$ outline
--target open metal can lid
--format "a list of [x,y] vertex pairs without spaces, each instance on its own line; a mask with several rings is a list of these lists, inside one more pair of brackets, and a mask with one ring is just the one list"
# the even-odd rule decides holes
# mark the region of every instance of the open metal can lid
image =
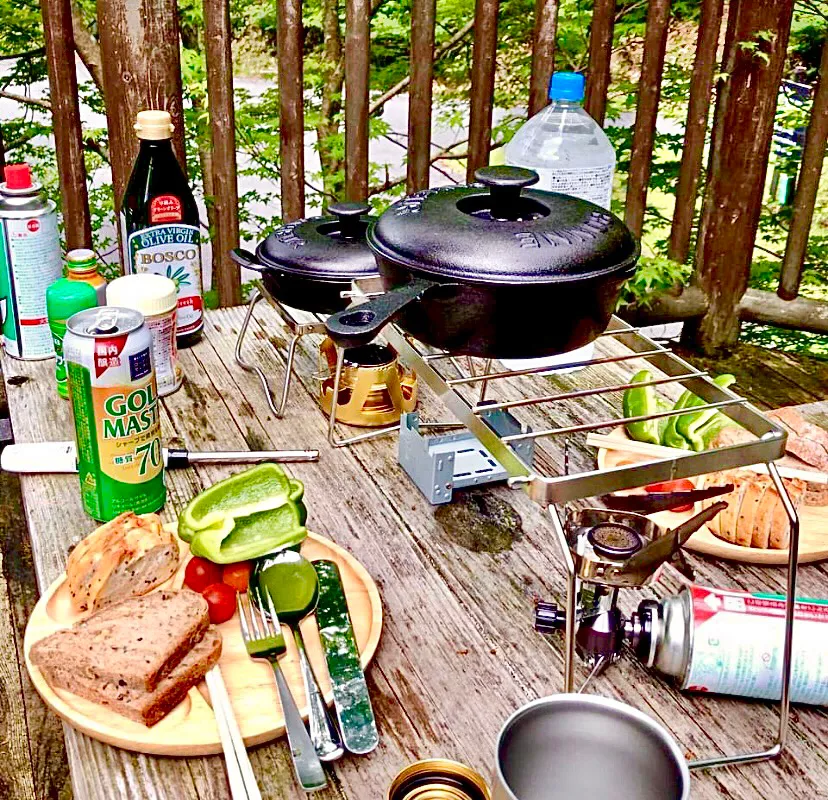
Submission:
[[463,764],[445,759],[428,759],[411,764],[400,772],[392,783],[387,796],[387,800],[490,800],[490,793],[487,784],[480,774]]

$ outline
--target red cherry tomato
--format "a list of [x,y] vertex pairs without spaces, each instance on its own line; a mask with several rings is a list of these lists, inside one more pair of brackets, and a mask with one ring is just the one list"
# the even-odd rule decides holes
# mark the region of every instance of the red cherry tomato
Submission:
[[203,591],[202,595],[207,602],[209,611],[210,621],[214,624],[219,624],[232,618],[236,609],[236,594],[235,590],[226,584],[218,582],[210,585]]
[[216,583],[220,583],[222,579],[222,567],[206,559],[198,557],[194,557],[186,564],[184,584],[194,591],[201,593],[210,585]]
[[[688,479],[679,479],[675,480],[651,484],[644,488],[649,493],[658,493],[687,492],[695,489],[695,485]],[[692,511],[694,507],[694,503],[678,506],[670,510],[676,513],[680,513]]]
[[238,592],[243,593],[247,591],[252,564],[248,561],[225,565],[222,572],[222,581],[234,589]]

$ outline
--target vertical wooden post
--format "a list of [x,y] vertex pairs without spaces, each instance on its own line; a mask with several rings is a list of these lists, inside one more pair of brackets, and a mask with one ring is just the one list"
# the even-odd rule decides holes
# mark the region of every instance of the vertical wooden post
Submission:
[[670,0],[650,0],[648,7],[642,67],[639,82],[638,99],[625,207],[625,222],[635,235],[640,237],[642,232],[653,150],[670,14]]
[[408,194],[427,188],[429,183],[431,140],[433,62],[434,52],[436,0],[412,0],[411,21],[410,75],[408,119],[408,154],[406,187]]
[[88,199],[77,86],[71,4],[68,0],[41,0],[41,4],[55,143],[66,244],[67,249],[89,248],[92,242],[90,213]]
[[475,9],[475,29],[471,83],[471,96],[469,134],[469,144],[467,162],[467,181],[472,183],[476,169],[488,165],[491,142],[491,132],[497,44],[497,25],[499,6],[499,0],[476,0]]
[[616,7],[616,0],[595,0],[590,29],[588,73],[584,108],[600,125],[604,124],[610,75],[611,59]]
[[278,29],[277,36],[278,58],[278,76],[280,96],[280,157],[281,165],[280,176],[282,220],[288,222],[303,217],[305,210],[304,159],[303,50],[302,0],[278,0]]
[[669,247],[669,258],[682,263],[687,260],[705,139],[720,30],[724,4],[724,0],[703,0],[689,99],[687,119]]
[[815,89],[811,112],[805,138],[802,160],[793,203],[793,209],[778,291],[778,295],[788,301],[798,295],[807,245],[828,137],[828,39],[823,45],[819,79]]
[[182,102],[179,34],[176,0],[97,0],[98,31],[102,54],[104,84],[115,207],[118,214],[123,195],[138,149],[134,126],[137,112],[144,109],[169,110],[174,125],[173,148],[182,166],[186,167]]
[[[695,257],[695,280],[707,297],[708,307],[704,317],[685,323],[683,339],[710,354],[736,343],[739,333],[738,305],[747,286],[760,212],[778,94],[793,13],[794,0],[731,0],[728,38],[733,42],[725,68],[728,75],[718,94],[707,181]],[[771,32],[772,39],[767,41],[766,32]]]
[[346,189],[347,200],[364,202],[368,194],[369,89],[370,30],[370,0],[346,0],[345,65],[345,133]]
[[215,213],[215,229],[212,241],[214,274],[212,282],[218,293],[219,305],[223,307],[241,303],[240,269],[228,256],[229,250],[239,246],[238,202],[235,124],[231,44],[232,40],[228,0],[204,0],[205,42],[207,74],[208,105],[211,135],[214,196],[212,200]]
[[554,68],[554,61],[555,43],[559,5],[558,0],[536,0],[532,66],[528,110],[528,116],[531,117],[547,105],[548,101],[548,84]]

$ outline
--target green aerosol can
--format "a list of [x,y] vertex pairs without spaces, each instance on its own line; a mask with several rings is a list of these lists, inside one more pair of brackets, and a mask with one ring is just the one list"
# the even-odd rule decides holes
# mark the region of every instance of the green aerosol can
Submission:
[[62,275],[61,254],[55,203],[43,196],[40,185],[33,181],[27,164],[14,164],[4,167],[5,182],[0,183],[0,320],[2,324],[2,344],[8,356],[26,360],[37,360],[55,357],[53,341],[47,318],[46,289]]

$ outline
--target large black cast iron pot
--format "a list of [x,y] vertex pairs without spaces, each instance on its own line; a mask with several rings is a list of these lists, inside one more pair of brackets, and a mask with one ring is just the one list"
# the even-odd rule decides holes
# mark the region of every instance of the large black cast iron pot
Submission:
[[621,221],[597,205],[568,196],[526,188],[539,180],[535,172],[513,167],[486,167],[475,173],[480,185],[438,188],[419,192],[392,205],[367,231],[367,243],[375,255],[386,292],[363,304],[332,315],[326,322],[329,337],[342,346],[351,347],[367,343],[391,320],[419,340],[452,353],[497,358],[533,358],[566,352],[589,343],[606,329],[624,281],[632,275],[640,252],[637,240]]
[[306,311],[329,314],[346,308],[350,301],[341,294],[352,289],[352,280],[377,277],[377,264],[365,241],[366,230],[376,217],[368,216],[369,206],[359,203],[344,202],[331,205],[328,209],[331,215],[301,219],[278,228],[257,246],[255,255],[246,250],[238,249],[231,251],[231,258],[240,265],[261,273],[263,286],[273,297],[288,306]]

